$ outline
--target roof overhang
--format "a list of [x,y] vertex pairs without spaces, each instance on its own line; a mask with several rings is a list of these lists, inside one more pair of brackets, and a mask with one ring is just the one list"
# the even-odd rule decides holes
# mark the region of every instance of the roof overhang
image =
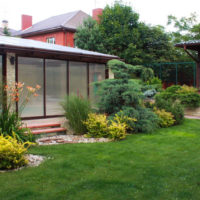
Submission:
[[109,60],[114,59],[119,59],[119,57],[105,56],[107,57],[96,55],[87,55],[79,53],[63,52],[58,51],[48,50],[37,48],[32,48],[20,47],[9,45],[0,45],[0,53],[4,53],[11,52],[18,54],[17,55],[43,58],[55,59],[68,60],[75,61],[88,62],[103,63],[107,63]]
[[21,33],[14,35],[16,36],[20,36],[24,38],[25,37],[29,37],[38,35],[50,33],[54,32],[65,31],[69,31],[74,33],[75,31],[76,33],[76,29],[74,28],[70,28],[62,26],[58,26],[60,27],[55,27],[47,29],[40,30],[32,32],[26,33],[21,32]]
[[175,47],[179,47],[185,49],[197,51],[200,51],[200,40],[191,40],[193,41],[184,42],[175,44]]

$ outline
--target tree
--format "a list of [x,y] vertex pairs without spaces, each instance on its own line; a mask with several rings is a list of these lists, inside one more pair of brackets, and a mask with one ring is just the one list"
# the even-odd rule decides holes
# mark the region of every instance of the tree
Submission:
[[5,26],[3,30],[4,35],[9,36],[11,35],[7,27]]
[[83,26],[79,27],[75,37],[77,46],[84,49],[106,53],[116,55],[125,60],[127,63],[136,64],[171,61],[173,59],[172,52],[174,48],[170,42],[170,38],[165,32],[164,28],[160,26],[150,26],[143,23],[139,21],[139,14],[132,10],[130,6],[124,4],[120,1],[116,1],[113,6],[106,6],[100,18],[100,22],[99,24],[93,20],[91,18],[84,22]]
[[101,52],[105,52],[104,44],[103,43],[103,39],[101,33],[99,29],[98,23],[90,17],[88,19],[84,20],[83,25],[79,26],[75,35],[75,45],[80,48],[83,49],[88,50]]
[[[196,40],[200,39],[200,23],[197,23],[197,15],[196,13],[192,13],[189,17],[182,17],[179,19],[178,20],[175,16],[171,15],[168,16],[168,21],[167,25],[171,25],[173,26],[175,30],[169,33],[172,43],[174,43],[175,44],[180,42],[192,40]],[[177,48],[176,48],[174,52],[174,56],[175,54],[177,58],[177,60],[186,61],[192,61],[192,59],[185,53],[183,49]],[[190,53],[194,55],[195,55],[195,53],[194,51]]]
[[175,31],[171,32],[172,40],[177,43],[178,42],[192,40],[196,40],[200,39],[200,23],[197,23],[197,14],[195,13],[191,13],[189,17],[182,17],[179,19],[178,20],[175,16],[171,15],[168,16],[168,21],[167,25],[173,25],[173,26],[175,29]]

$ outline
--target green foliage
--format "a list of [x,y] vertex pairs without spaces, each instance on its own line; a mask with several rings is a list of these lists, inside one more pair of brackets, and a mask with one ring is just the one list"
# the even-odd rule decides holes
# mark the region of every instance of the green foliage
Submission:
[[177,100],[180,101],[181,104],[185,107],[198,107],[200,104],[200,94],[198,94],[198,90],[196,88],[184,85],[182,86],[176,85],[174,85],[167,88],[167,89],[159,94],[158,93],[159,98],[162,98],[166,100],[172,99],[170,100],[175,101]]
[[121,140],[125,138],[126,136],[126,125],[125,123],[121,123],[120,121],[115,122],[117,121],[111,121],[111,123],[108,128],[109,136],[111,138],[115,140]]
[[91,107],[90,102],[86,99],[73,95],[69,95],[71,96],[66,96],[64,100],[61,104],[65,112],[65,116],[66,118],[69,122],[70,127],[74,130],[75,134],[83,134],[87,132],[85,124],[84,125],[83,121],[86,121],[88,117],[88,115],[91,111]]
[[145,82],[150,81],[154,76],[154,71],[150,68],[144,68],[142,71],[141,75],[141,79]]
[[125,121],[128,127],[128,131],[131,133],[136,133],[140,132],[147,133],[153,132],[157,127],[158,119],[156,115],[149,109],[141,107],[136,108],[138,109],[131,107],[124,107],[124,109],[118,112],[117,115],[121,117],[122,116],[126,116],[127,118]]
[[[170,33],[169,33],[172,43],[176,44],[177,43],[185,41],[194,40],[199,40],[200,38],[200,23],[198,23],[198,17],[196,13],[191,13],[189,17],[182,17],[179,19],[172,15],[169,15],[168,18],[168,25],[172,25],[174,27],[174,31],[173,31]],[[174,55],[176,56],[176,60],[189,61],[193,60],[192,59],[191,57],[186,54],[182,48],[175,48],[174,51]],[[194,57],[198,57],[197,56],[195,51],[191,51],[191,53]]]
[[11,34],[6,26],[5,28],[4,26],[3,33],[5,36],[11,36]]
[[12,135],[13,136],[6,136],[0,135],[0,169],[14,169],[23,166],[27,164],[27,160],[25,159],[24,155],[27,151],[27,150],[31,143],[28,142],[24,143],[20,143],[15,136],[14,132]]
[[181,124],[183,122],[184,116],[184,112],[183,107],[180,103],[180,102],[175,101],[171,99],[165,100],[167,99],[165,99],[160,95],[156,95],[155,100],[155,106],[159,109],[163,109],[168,112],[171,112],[174,117],[175,121],[174,125],[175,124]]
[[141,86],[139,84],[135,84],[129,79],[131,75],[131,73],[135,70],[134,66],[125,64],[124,62],[115,60],[113,60],[108,62],[108,66],[112,71],[114,74],[115,79],[109,79],[105,80],[100,83],[99,84],[99,100],[98,104],[101,112],[103,112],[109,114],[113,114],[122,110],[123,106],[131,106],[136,107],[136,106],[141,104],[141,101],[143,97],[141,90]]
[[139,14],[134,11],[131,6],[126,4],[121,1],[116,1],[112,6],[106,6],[103,11],[102,16],[100,16],[100,22],[99,24],[95,22],[91,19],[88,19],[78,30],[75,37],[76,39],[76,45],[80,48],[116,55],[123,59],[128,63],[134,64],[138,64],[169,61],[174,57],[172,52],[173,52],[174,47],[172,43],[170,43],[170,38],[162,26],[151,26],[139,21]]
[[159,120],[159,124],[161,128],[162,127],[164,128],[172,126],[174,123],[175,122],[174,117],[172,114],[173,113],[167,112],[163,109],[160,110],[156,108],[154,108],[154,112],[158,115]]
[[17,114],[16,112],[10,110],[12,109],[10,108],[6,109],[4,109],[4,110],[0,115],[0,132],[5,136],[12,136],[13,131],[15,134],[16,139],[21,142],[30,141],[35,141],[35,137],[32,133],[31,135],[30,129],[29,129],[25,127],[24,126],[21,120]]
[[109,135],[108,130],[107,126],[108,128],[108,122],[106,116],[107,115],[101,114],[90,113],[88,114],[88,118],[85,122],[84,120],[84,125],[86,126],[87,130],[87,135],[90,137],[96,137],[94,138],[103,137],[108,137]]
[[87,136],[92,137],[98,138],[103,137],[110,138],[114,140],[120,140],[125,138],[126,134],[126,124],[122,122],[121,121],[118,116],[115,116],[113,120],[109,121],[108,122],[107,118],[105,114],[99,114],[91,113],[88,115],[88,119],[83,123],[86,125],[88,131]]
[[[108,66],[114,74],[115,79],[105,80],[100,83],[99,97],[99,107],[101,112],[106,113],[113,116],[117,113],[121,117],[126,116],[124,117],[130,118],[126,120],[129,133],[130,132],[152,132],[157,126],[157,116],[150,110],[142,107],[142,103],[144,96],[142,93],[142,85],[137,80],[137,82],[130,79],[130,77],[136,72],[141,71],[145,68],[136,66],[128,65],[121,61],[113,60],[108,62]],[[136,122],[131,119],[135,119],[137,120]]]
[[75,34],[75,46],[76,46],[82,49],[90,50],[100,52],[105,52],[102,35],[99,29],[99,26],[95,19],[94,21],[91,16],[89,18],[84,20],[83,25],[79,26]]

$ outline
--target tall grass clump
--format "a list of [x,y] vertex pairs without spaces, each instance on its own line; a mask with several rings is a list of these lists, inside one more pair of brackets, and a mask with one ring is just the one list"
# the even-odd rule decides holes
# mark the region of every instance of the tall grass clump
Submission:
[[90,101],[81,97],[74,95],[68,95],[70,96],[66,96],[64,100],[61,104],[64,110],[66,119],[70,122],[69,123],[70,126],[73,130],[75,134],[85,134],[87,131],[86,127],[83,122],[84,120],[85,122],[88,118],[88,115],[91,111],[91,106]]

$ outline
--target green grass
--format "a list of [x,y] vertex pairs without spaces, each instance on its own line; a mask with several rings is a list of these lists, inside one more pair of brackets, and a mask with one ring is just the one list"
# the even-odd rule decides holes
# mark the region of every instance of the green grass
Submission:
[[98,200],[158,200],[195,200],[200,199],[200,120],[185,120],[183,125],[173,127],[159,130],[153,134],[141,134],[128,136],[126,140],[118,142],[89,144],[69,144],[53,146],[45,146],[35,147],[30,150],[31,153],[50,156],[52,159],[46,161],[38,167],[32,168],[26,168],[20,171],[4,173],[0,175],[0,199],[3,200]]

